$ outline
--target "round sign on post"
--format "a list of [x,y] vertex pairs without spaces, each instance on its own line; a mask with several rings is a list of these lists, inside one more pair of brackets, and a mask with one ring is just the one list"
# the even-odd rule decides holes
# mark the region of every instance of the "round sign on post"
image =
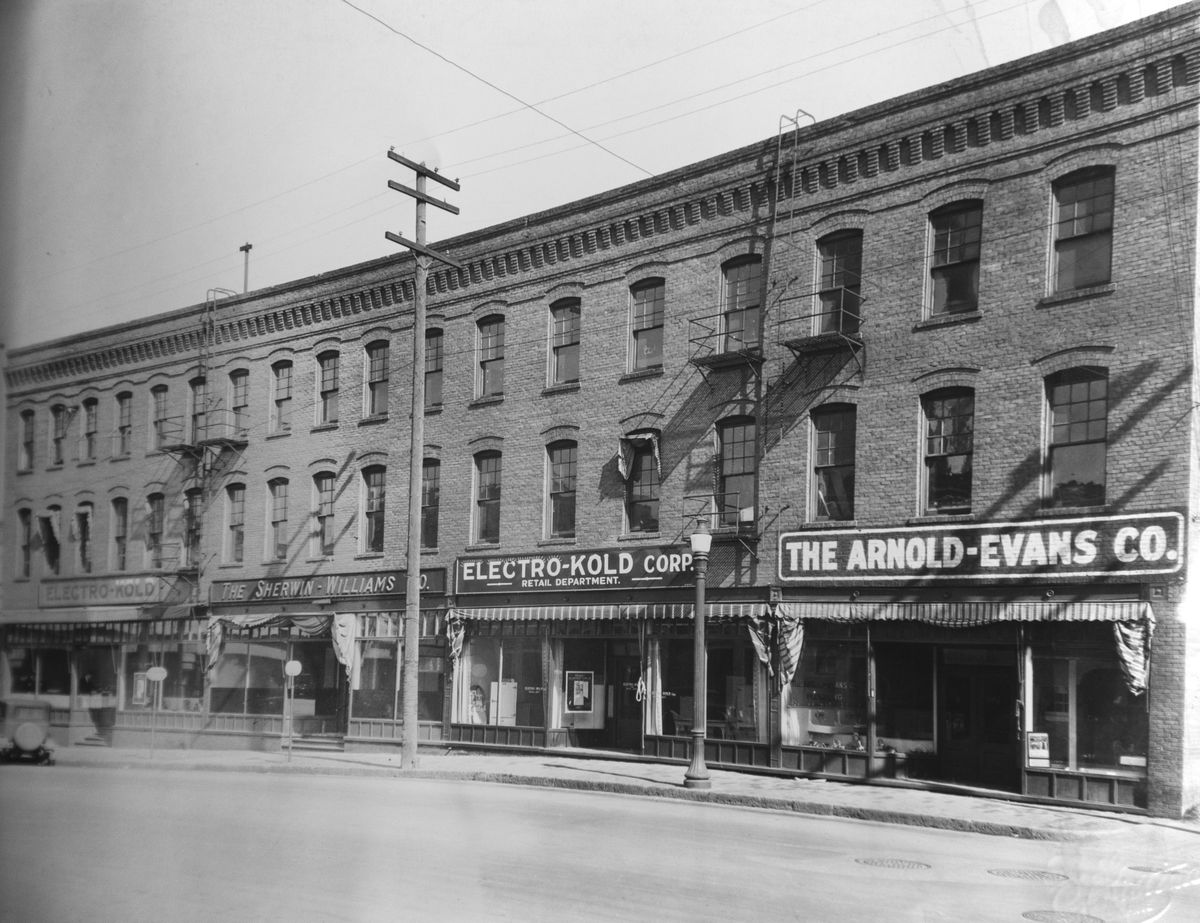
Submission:
[[167,678],[167,670],[161,666],[153,666],[146,671],[146,678],[152,682],[161,682]]
[[296,660],[289,660],[284,665],[284,671],[287,676],[292,677],[299,675],[302,671],[302,665],[300,661]]

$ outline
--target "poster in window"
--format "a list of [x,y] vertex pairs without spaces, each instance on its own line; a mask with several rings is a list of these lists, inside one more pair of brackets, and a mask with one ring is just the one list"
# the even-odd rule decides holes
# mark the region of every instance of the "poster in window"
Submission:
[[144,706],[150,703],[148,692],[148,681],[146,672],[136,672],[133,676],[133,687],[131,699],[131,705],[138,706]]
[[566,693],[566,712],[571,713],[591,713],[592,709],[594,672],[590,671],[567,671],[565,675]]

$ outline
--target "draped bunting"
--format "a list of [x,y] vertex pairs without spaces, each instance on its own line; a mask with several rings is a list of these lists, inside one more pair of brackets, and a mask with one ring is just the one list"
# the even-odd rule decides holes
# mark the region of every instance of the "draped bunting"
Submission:
[[448,640],[452,671],[457,672],[462,652],[465,634],[465,626],[463,622],[451,616],[446,623],[446,634]]
[[661,481],[661,464],[658,433],[650,430],[639,430],[620,437],[618,449],[618,467],[621,478],[627,481],[630,475],[634,456],[637,449],[649,445],[652,453],[657,474]]
[[358,620],[355,613],[338,613],[333,615],[333,620],[331,632],[336,659],[345,667],[347,679],[351,690],[358,690],[360,686],[360,674],[361,652],[356,643],[357,637]]
[[[316,637],[331,629],[331,615],[298,615],[262,614],[258,615],[209,616],[207,638],[208,668],[210,672],[214,669],[227,641],[228,630],[248,630],[262,628],[275,628],[289,626],[305,637]],[[346,663],[338,649],[335,637],[334,644],[335,653],[340,663]],[[351,657],[349,662],[353,664],[355,658]]]
[[1150,648],[1154,622],[1152,617],[1140,622],[1113,622],[1113,630],[1118,656],[1127,688],[1135,696],[1143,693],[1148,688]]
[[781,689],[790,684],[799,665],[804,635],[804,625],[802,619],[794,615],[783,606],[776,606],[771,618],[766,611],[747,617],[747,626],[752,643],[759,659],[768,669],[768,674],[774,677],[776,689]]

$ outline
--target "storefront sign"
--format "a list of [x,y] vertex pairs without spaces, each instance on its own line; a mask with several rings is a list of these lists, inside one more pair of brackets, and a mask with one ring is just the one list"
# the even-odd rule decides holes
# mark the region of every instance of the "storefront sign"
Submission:
[[593,695],[594,671],[565,671],[565,689],[566,711],[573,713],[591,713],[593,709]]
[[45,581],[39,584],[39,605],[44,608],[60,608],[86,606],[139,606],[166,602],[170,596],[174,582],[157,575],[112,578],[76,579],[60,581]]
[[1032,732],[1027,734],[1027,766],[1034,768],[1044,768],[1050,766],[1049,734],[1042,732]]
[[682,546],[640,546],[634,550],[614,549],[533,555],[459,558],[456,567],[456,590],[458,594],[491,593],[510,591],[555,591],[593,589],[648,589],[689,586],[694,582],[690,550]]
[[[234,604],[291,600],[305,600],[381,596],[404,596],[406,592],[406,571],[379,571],[348,574],[330,574],[234,581],[213,581],[209,598],[213,604]],[[420,577],[420,593],[445,594],[445,569],[421,570]]]
[[1184,535],[1182,515],[1175,513],[1155,513],[1120,516],[1046,520],[1023,523],[994,523],[906,528],[819,531],[782,533],[779,539],[779,578],[793,582],[825,580],[866,581],[882,579],[1013,579],[1043,577],[1133,576],[1178,573],[1184,562]]

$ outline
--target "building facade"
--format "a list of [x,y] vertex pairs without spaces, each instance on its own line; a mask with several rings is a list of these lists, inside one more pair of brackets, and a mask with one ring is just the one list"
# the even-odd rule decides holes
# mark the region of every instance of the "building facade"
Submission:
[[707,583],[707,759],[761,771],[958,785],[1039,799],[1179,817],[1200,801],[1200,722],[1187,560],[1198,495],[1194,291],[1199,42],[1196,5],[818,124],[786,118],[777,137],[653,179],[438,244],[465,266],[429,274],[421,496],[408,498],[413,261],[398,255],[243,296],[214,290],[194,308],[11,352],[8,359],[6,510],[0,697],[49,699],[61,743],[131,744],[153,731],[174,746],[270,747],[290,735],[313,746],[391,747],[404,737],[401,672],[408,504],[421,505],[418,738],[432,745],[601,748],[685,760],[693,721],[693,567],[687,537],[700,520],[715,534]]

